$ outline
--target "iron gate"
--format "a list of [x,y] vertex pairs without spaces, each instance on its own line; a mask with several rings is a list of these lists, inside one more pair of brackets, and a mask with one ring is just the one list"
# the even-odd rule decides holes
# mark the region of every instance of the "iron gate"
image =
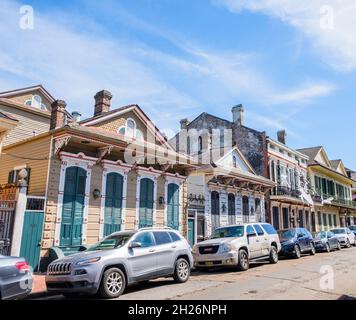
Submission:
[[17,189],[18,188],[14,187],[4,188],[0,188],[0,254],[5,255],[10,255],[12,234],[13,230],[13,227],[15,211],[17,193]]

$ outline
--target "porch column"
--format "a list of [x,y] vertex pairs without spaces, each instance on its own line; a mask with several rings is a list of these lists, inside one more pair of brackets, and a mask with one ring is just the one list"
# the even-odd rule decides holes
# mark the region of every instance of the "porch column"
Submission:
[[27,184],[20,186],[18,193],[18,195],[15,212],[13,231],[13,234],[11,242],[11,255],[14,256],[19,256],[20,254],[22,235],[23,230],[24,218],[26,208],[27,196]]

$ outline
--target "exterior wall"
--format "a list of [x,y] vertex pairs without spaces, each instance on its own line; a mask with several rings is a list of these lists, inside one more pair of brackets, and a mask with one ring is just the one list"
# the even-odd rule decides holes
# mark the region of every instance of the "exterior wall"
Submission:
[[46,136],[40,138],[3,149],[3,153],[0,157],[0,184],[4,184],[8,182],[8,173],[16,168],[26,167],[31,169],[29,183],[28,194],[32,196],[45,196],[46,192],[47,175],[51,140],[51,136]]
[[[342,225],[340,217],[339,209],[335,207],[329,206],[315,206],[316,226],[316,230],[319,231],[323,231],[331,229],[337,227],[341,227]],[[328,215],[331,214],[332,216],[332,226],[329,225],[329,219]],[[322,220],[321,224],[319,223],[318,214],[320,211]],[[334,214],[336,217],[336,226],[334,223]],[[324,214],[326,214],[326,221],[324,221]]]
[[38,135],[45,132],[48,132],[50,125],[50,117],[45,115],[41,115],[29,112],[12,107],[3,105],[0,104],[0,111],[8,114],[15,119],[19,121],[17,126],[10,132],[4,142],[4,146],[12,144],[25,139],[33,137],[34,135]]

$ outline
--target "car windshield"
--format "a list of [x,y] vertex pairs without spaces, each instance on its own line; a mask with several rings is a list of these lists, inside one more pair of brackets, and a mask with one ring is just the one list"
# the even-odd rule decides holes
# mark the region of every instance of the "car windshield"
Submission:
[[333,232],[335,234],[344,234],[347,232],[343,229],[335,229],[330,231]]
[[219,228],[215,230],[211,237],[211,239],[225,238],[238,237],[242,237],[244,234],[244,227],[242,226],[237,226],[233,227],[229,227]]
[[280,239],[285,240],[291,239],[295,237],[296,235],[296,230],[294,229],[290,229],[292,230],[282,230],[278,232]]
[[117,235],[112,235],[105,238],[87,249],[87,251],[107,250],[116,249],[121,247],[125,245],[133,235],[134,234],[119,234]]
[[317,232],[319,233],[315,233],[314,236],[315,239],[322,239],[327,237],[327,233],[325,232]]
[[349,228],[351,229],[349,230],[356,231],[356,226],[350,226]]

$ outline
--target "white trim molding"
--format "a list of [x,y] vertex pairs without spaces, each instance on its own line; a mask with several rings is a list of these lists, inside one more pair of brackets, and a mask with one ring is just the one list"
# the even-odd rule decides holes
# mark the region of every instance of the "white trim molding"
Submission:
[[88,210],[89,212],[90,185],[91,187],[91,173],[93,165],[95,165],[97,158],[89,157],[82,153],[74,154],[66,152],[60,152],[61,166],[59,187],[58,198],[57,204],[58,202],[55,230],[55,246],[60,246],[60,232],[62,220],[63,203],[66,172],[67,168],[74,167],[79,167],[83,169],[87,172],[87,176],[85,188],[84,208],[83,215],[82,238],[82,244],[86,244],[87,238]]
[[122,219],[121,230],[125,230],[126,224],[126,213],[127,191],[127,176],[133,166],[125,164],[120,161],[115,162],[107,160],[102,161],[103,172],[102,185],[102,189],[100,213],[100,218],[99,239],[102,239],[104,236],[104,229],[105,209],[106,189],[107,175],[111,173],[116,173],[120,174],[123,178],[123,184],[122,207]]

